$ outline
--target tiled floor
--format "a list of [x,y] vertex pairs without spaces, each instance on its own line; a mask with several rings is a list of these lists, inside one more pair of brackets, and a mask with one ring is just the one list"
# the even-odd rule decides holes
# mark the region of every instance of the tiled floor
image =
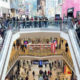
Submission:
[[[38,65],[34,65],[31,67],[31,71],[29,71],[29,80],[38,80],[39,79],[38,75],[39,77],[39,70],[42,70],[44,72],[46,69],[47,73],[49,69],[50,70],[48,65],[45,69],[45,67],[44,65],[43,68],[39,68]],[[61,80],[63,80],[63,78],[66,79],[67,77],[67,80],[70,80],[71,75],[66,75],[62,73],[62,69],[56,69],[55,66],[52,70],[52,76],[48,78],[50,79],[48,80],[55,80],[59,75],[60,79]],[[32,72],[34,71],[35,72],[35,76],[33,78]],[[60,76],[59,74],[58,76],[57,72],[61,72]]]

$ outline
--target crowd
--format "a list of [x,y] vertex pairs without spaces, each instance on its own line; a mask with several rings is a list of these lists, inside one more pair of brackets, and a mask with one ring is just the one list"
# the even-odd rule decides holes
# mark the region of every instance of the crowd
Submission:
[[53,18],[54,19],[43,16],[42,17],[36,16],[33,17],[25,16],[25,18],[21,16],[22,17],[15,17],[9,18],[11,17],[5,18],[0,18],[0,27],[4,28],[2,27],[6,28],[10,28],[11,27],[12,28],[17,27],[18,28],[22,27],[23,28],[27,28],[34,27],[34,28],[38,27],[39,28],[44,27],[48,27],[49,25],[62,26],[60,25],[62,22],[62,20],[57,20]]
[[48,25],[48,18],[46,17],[37,17],[37,16],[29,18],[29,16],[24,17],[26,18],[20,17],[21,18],[15,17],[3,19],[3,18],[0,20],[1,24],[0,22],[0,27],[3,27],[4,25],[5,28],[10,27],[16,27],[14,26],[19,27],[24,27],[22,28],[26,27],[24,28],[29,27],[31,26],[32,28],[34,25],[35,29],[37,27],[43,27],[41,26],[47,27]]
[[[48,27],[49,23],[50,25],[50,21],[47,17],[43,16],[45,17],[37,17],[37,16],[29,18],[31,17],[27,16],[25,18],[21,17],[20,18],[16,17],[9,18],[11,17],[5,18],[0,18],[0,40],[1,44],[3,39],[4,40],[6,29],[7,29],[11,28],[9,29],[13,28],[11,29],[16,28],[31,28],[29,27],[34,28],[38,28],[36,27],[40,28],[44,27]],[[63,18],[63,23],[67,23],[67,24],[71,26],[69,27],[73,27],[76,31],[77,35],[79,39],[80,42],[80,21],[76,19],[72,18],[74,19],[69,20],[71,19],[67,19],[66,22]],[[56,24],[59,24],[60,25],[58,21],[56,19],[56,22],[54,19],[53,22],[55,21],[55,25]],[[59,44],[59,46],[60,46],[60,45]]]
[[1,28],[0,29],[0,51],[4,42],[6,31],[5,29]]
[[[36,67],[39,69],[36,69],[40,72],[37,73],[34,68],[34,71],[32,67],[36,65],[31,62],[33,61],[28,61],[24,60],[22,61],[21,60],[17,61],[17,62],[10,72],[9,73],[6,78],[8,78],[8,80],[29,80],[31,76],[32,78],[32,80],[36,80],[36,76],[38,76],[38,80],[50,80],[51,76],[52,78],[53,73],[53,69],[54,67],[56,72],[58,68],[59,69],[61,70],[57,72],[63,73],[64,71],[63,72],[63,67],[61,61],[55,60],[57,61],[48,62],[50,63],[43,65],[45,66],[45,70],[44,71],[42,66],[42,68]],[[17,66],[16,70],[15,67],[15,66]],[[54,79],[56,80],[59,78]],[[59,76],[58,74],[57,78]],[[23,72],[22,70],[23,68]],[[28,67],[28,68],[27,69],[27,67]],[[49,67],[49,68],[48,69],[48,67]],[[22,68],[22,69],[21,70],[21,68]],[[24,75],[25,75],[25,76],[24,77]],[[30,77],[29,78],[29,76],[30,76]]]
[[[9,18],[11,17],[4,18],[0,18],[0,28],[14,27],[16,26],[17,27],[21,27],[22,25],[22,28],[31,27],[36,27],[34,28],[38,27],[42,28],[40,27],[48,27],[49,23],[50,25],[52,20],[52,24],[53,23],[60,25],[61,23],[69,25],[70,27],[74,27],[75,29],[80,27],[80,19],[79,21],[76,17],[76,19],[72,18],[66,18],[65,20],[65,16],[62,21],[62,19],[60,20],[54,18],[50,18],[43,16],[42,17],[36,16],[32,17],[26,16],[25,17],[21,16],[22,17],[15,17]],[[75,25],[76,25],[76,26],[75,27]]]
[[[64,40],[59,38],[50,39],[52,38],[48,39],[50,38],[41,39],[39,38],[33,39],[29,38],[24,40],[18,39],[17,39],[15,43],[13,45],[14,49],[20,50],[19,49],[23,52],[25,53],[27,49],[30,53],[34,54],[32,53],[37,53],[35,52],[39,53],[39,52],[42,53],[40,52],[44,53],[42,52],[46,53],[46,48],[48,53],[48,51],[51,52],[51,43],[57,42],[56,43],[55,49],[57,50],[58,49],[62,49],[63,46],[65,46],[65,52],[68,52],[69,51],[68,47],[68,43],[66,42],[64,45]],[[44,47],[44,45],[39,47],[38,45],[41,45],[39,44],[45,44],[45,45]],[[48,46],[49,47],[45,47],[47,44]],[[42,46],[43,50],[41,48]],[[28,47],[28,45],[29,45],[29,46]],[[31,45],[31,46],[30,47],[30,45]],[[38,46],[36,46],[36,45],[37,45]],[[38,52],[37,52],[37,51],[38,51]]]

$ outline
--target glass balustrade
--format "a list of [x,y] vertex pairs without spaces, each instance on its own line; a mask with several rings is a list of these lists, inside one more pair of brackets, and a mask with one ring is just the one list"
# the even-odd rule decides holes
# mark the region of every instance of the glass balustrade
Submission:
[[[19,29],[32,28],[51,28],[55,30],[56,29],[57,31],[57,29],[61,30],[68,29],[69,28],[68,24],[67,24],[63,22],[61,21],[63,20],[52,20],[54,21],[48,20],[35,20],[33,21],[9,21],[7,25],[8,30],[9,29],[13,29],[14,30]],[[65,27],[64,28],[64,26],[65,26]]]

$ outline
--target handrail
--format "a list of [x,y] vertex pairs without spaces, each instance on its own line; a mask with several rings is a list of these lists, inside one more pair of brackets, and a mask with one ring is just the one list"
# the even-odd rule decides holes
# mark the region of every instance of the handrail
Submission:
[[71,39],[71,37],[68,33],[70,40],[71,44],[74,54],[74,55],[77,65],[79,72],[80,74],[80,69],[77,59],[76,54],[73,47]]
[[[69,67],[75,72],[74,69],[73,63],[71,57],[68,57],[70,56],[66,53],[64,52],[60,54],[59,53],[59,57],[61,55],[63,57],[66,62],[68,62]],[[7,71],[7,72],[11,71],[9,70],[16,60],[19,59],[20,56],[24,56],[24,55],[20,55],[17,51],[17,53],[9,62],[9,63]],[[49,56],[53,57],[54,56],[58,56],[58,54],[56,55],[49,55],[48,57],[49,59]],[[33,57],[33,55],[25,55],[25,56],[29,56]],[[37,57],[42,57],[40,56],[34,56]],[[45,58],[47,57],[46,55]]]
[[80,48],[80,41],[78,37],[77,32],[75,30],[75,35],[78,43],[79,45]]
[[[6,43],[7,44],[7,49],[5,47],[5,43],[4,42],[3,51],[2,52],[6,49],[6,53],[5,51],[6,54],[4,56],[6,57],[2,59],[4,59],[3,64],[0,64],[4,66],[2,68],[0,80],[2,79],[2,74],[3,76],[4,69],[6,62],[8,53],[9,47],[11,41],[11,37],[10,39],[10,43],[8,39],[9,45]],[[7,38],[6,40],[7,36],[7,34],[5,40],[5,41],[6,42]],[[12,38],[12,35],[11,36]]]
[[64,60],[66,60],[68,62],[69,66],[72,70],[73,71],[75,72],[74,69],[72,58],[67,54],[69,53],[63,53]]

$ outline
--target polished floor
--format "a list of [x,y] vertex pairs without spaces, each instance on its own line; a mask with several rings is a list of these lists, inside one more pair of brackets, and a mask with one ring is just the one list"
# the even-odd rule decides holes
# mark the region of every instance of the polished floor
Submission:
[[[50,68],[48,64],[47,64],[46,68],[44,64],[42,68],[41,68],[37,65],[31,64],[33,65],[28,64],[24,66],[21,66],[20,69],[20,74],[18,79],[22,79],[21,78],[24,80],[26,79],[26,76],[28,76],[28,79],[31,80],[39,80],[39,72],[41,69],[44,73],[46,70],[48,76],[48,71],[50,71]],[[71,80],[71,75],[73,74],[69,74],[65,73],[64,75],[63,70],[63,68],[61,67],[57,67],[57,65],[55,64],[52,69],[51,71],[52,73],[51,78],[49,75],[49,80],[57,80],[55,79],[64,80],[62,79],[67,80]],[[35,72],[35,76],[33,76],[32,72],[33,74],[33,70]],[[28,75],[27,73],[28,70]],[[16,80],[16,78],[14,79]],[[69,69],[69,71],[70,71],[70,70]]]

